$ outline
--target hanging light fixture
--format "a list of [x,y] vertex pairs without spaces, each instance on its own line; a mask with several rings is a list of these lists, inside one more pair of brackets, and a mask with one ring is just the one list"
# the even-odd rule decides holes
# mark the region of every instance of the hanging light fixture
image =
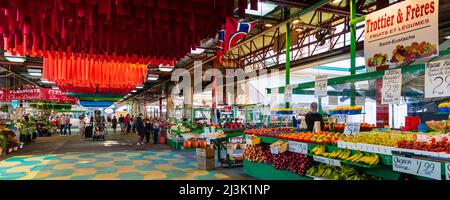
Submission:
[[273,27],[273,24],[269,23],[266,23],[265,26],[266,27],[268,28]]
[[342,0],[331,0],[331,3],[334,4],[342,2]]
[[18,53],[17,56],[14,56],[10,53],[5,51],[4,54],[4,55],[6,59],[7,60],[11,62],[17,62],[22,63],[26,61],[26,58],[21,56]]
[[151,81],[155,81],[158,80],[159,76],[158,74],[149,74],[147,80]]
[[159,70],[163,72],[169,72],[173,71],[174,67],[172,66],[168,66],[170,65],[163,66],[161,63],[159,66]]

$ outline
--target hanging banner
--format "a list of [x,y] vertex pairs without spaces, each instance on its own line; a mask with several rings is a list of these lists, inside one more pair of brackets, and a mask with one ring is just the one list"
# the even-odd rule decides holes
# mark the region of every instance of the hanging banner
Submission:
[[446,86],[450,85],[450,60],[441,60],[443,61],[430,62],[425,64],[425,98],[443,97],[450,96],[450,88]]
[[364,52],[366,59],[366,66],[370,68],[387,65],[396,66],[401,66],[405,63],[418,59],[434,57],[438,56],[439,48],[438,20],[439,18],[439,0],[406,0],[381,10],[373,12],[367,15],[365,19]]
[[318,75],[317,77],[316,75],[315,86],[315,98],[326,96],[327,96],[327,75]]
[[394,70],[389,70],[385,71],[385,75],[383,76],[382,93],[382,104],[399,104],[401,99],[402,78],[401,69],[396,69]]
[[1,90],[1,100],[4,101],[18,100],[29,101],[35,101],[42,100],[59,102],[63,103],[67,103],[76,104],[79,100],[75,98],[67,95],[62,92],[63,91],[53,89],[41,88],[24,88],[26,89],[6,90]]

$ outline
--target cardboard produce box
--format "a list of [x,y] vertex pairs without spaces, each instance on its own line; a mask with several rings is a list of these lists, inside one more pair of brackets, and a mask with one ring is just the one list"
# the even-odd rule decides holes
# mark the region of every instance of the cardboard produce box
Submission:
[[197,162],[198,168],[203,169],[209,170],[214,169],[215,169],[215,161],[214,157],[212,158],[201,157],[197,157]]
[[202,149],[204,148],[198,148],[197,147],[196,152],[197,157],[214,158],[215,150],[210,148]]

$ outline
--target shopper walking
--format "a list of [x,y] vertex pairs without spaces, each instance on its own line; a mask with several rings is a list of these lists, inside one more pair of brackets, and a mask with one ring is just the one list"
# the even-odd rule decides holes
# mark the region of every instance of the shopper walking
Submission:
[[119,118],[119,125],[120,123],[121,132],[124,132],[124,118],[122,114],[121,114]]
[[70,137],[71,134],[70,123],[70,119],[69,115],[65,115],[63,119],[64,121],[64,135],[67,136],[67,129]]
[[137,116],[132,116],[132,132],[136,132],[137,118]]
[[113,132],[116,133],[116,130],[118,121],[116,117],[117,116],[114,116],[111,121],[112,125]]
[[55,122],[56,120],[56,126],[58,130],[59,128],[60,132],[60,136],[63,136],[63,129],[62,116],[56,116]]
[[150,130],[152,130],[152,126],[149,119],[147,118],[146,117],[144,121],[145,123],[145,137],[146,143],[149,143],[150,141],[150,135],[152,131]]
[[158,120],[155,120],[153,124],[153,134],[154,144],[157,144],[158,142],[159,127],[159,123]]
[[79,131],[80,133],[80,140],[84,140],[85,136],[86,125],[85,116],[86,115],[81,115],[80,118],[80,123],[79,121],[80,127]]
[[130,119],[131,121],[130,116],[128,113],[124,119],[125,132],[126,134],[130,133],[130,128],[131,130],[130,123]]
[[135,118],[137,119],[134,121],[136,121],[135,128],[137,130],[138,136],[138,141],[137,146],[139,146],[143,145],[143,138],[145,134],[145,127],[144,123],[142,119],[142,114],[139,114],[139,116]]

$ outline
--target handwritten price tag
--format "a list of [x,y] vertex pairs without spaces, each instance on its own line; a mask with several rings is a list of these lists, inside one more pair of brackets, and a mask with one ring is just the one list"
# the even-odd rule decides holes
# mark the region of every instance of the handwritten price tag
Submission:
[[396,104],[400,103],[401,95],[402,82],[402,78],[401,69],[395,69],[397,70],[392,70],[386,71],[384,77],[383,75],[382,96],[382,104]]
[[352,123],[348,122],[345,127],[344,132],[345,135],[350,136],[348,135],[356,136],[357,132],[358,134],[360,130],[360,123]]
[[393,171],[396,171],[411,174],[429,178],[439,180],[441,180],[441,163],[437,162],[423,160],[403,157],[401,156],[393,155],[392,160],[393,158]]
[[289,151],[303,154],[307,154],[308,152],[308,144],[306,143],[292,141],[288,141],[288,145]]
[[450,87],[447,86],[450,84],[450,60],[443,60],[439,61],[426,63],[425,68],[425,98],[443,97],[450,96]]
[[316,76],[315,87],[315,96],[316,98],[319,97],[327,96],[327,76],[325,75],[318,75],[320,76]]

